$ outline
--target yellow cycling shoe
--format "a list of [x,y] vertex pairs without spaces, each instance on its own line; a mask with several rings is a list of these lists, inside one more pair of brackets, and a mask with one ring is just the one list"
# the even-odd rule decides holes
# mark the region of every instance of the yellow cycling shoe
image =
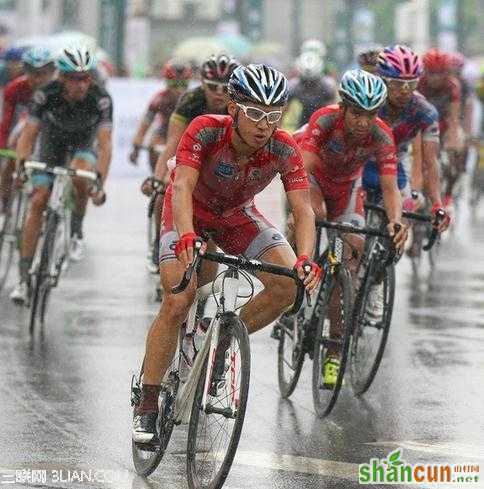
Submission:
[[338,377],[340,368],[340,360],[337,358],[329,357],[324,361],[323,370],[323,388],[333,390],[337,382]]

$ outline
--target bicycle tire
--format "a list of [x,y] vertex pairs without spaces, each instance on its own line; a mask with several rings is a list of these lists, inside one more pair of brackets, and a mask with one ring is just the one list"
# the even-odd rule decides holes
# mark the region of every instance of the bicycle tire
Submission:
[[[17,234],[18,227],[20,220],[23,207],[23,193],[18,191],[17,190],[14,199],[5,211],[5,217],[0,235],[0,292],[6,283],[12,265],[15,248],[20,246]],[[4,239],[9,236],[8,240]]]
[[[47,307],[47,302],[44,297],[49,285],[44,282],[50,279],[50,261],[55,242],[56,232],[59,218],[55,211],[47,210],[45,232],[42,241],[39,266],[33,277],[33,284],[31,288],[32,295],[30,303],[30,308],[29,331],[33,336],[37,322],[43,323]],[[39,304],[44,305],[39,312]]]
[[[244,420],[247,403],[250,378],[250,345],[246,327],[239,317],[232,313],[226,313],[221,318],[221,332],[227,333],[232,337],[232,341],[236,340],[239,346],[240,362],[240,383],[238,408],[227,450],[218,470],[208,484],[202,483],[199,478],[197,456],[197,445],[199,424],[201,420],[201,403],[205,384],[208,355],[199,379],[192,407],[188,432],[187,455],[187,468],[188,484],[190,489],[221,489],[227,477],[234,459],[240,438]],[[206,418],[210,417],[209,413]]]
[[[304,311],[300,310],[298,314],[294,315],[293,317],[281,318],[280,325],[280,335],[278,347],[278,383],[280,392],[283,399],[289,398],[297,385],[301,372],[305,357],[304,344],[303,346],[305,328],[303,323],[304,319]],[[290,322],[293,326],[297,326],[296,322],[301,321],[301,331],[300,338],[297,345],[292,350],[292,357],[291,361],[294,366],[288,365],[284,356],[284,349],[287,339],[290,335],[285,321]],[[293,371],[292,377],[286,383],[285,366]]]
[[[382,360],[387,342],[391,324],[395,293],[395,266],[391,265],[384,268],[382,281],[383,285],[383,295],[384,299],[382,320],[376,326],[370,326],[365,319],[367,304],[366,299],[374,282],[375,261],[367,268],[362,284],[357,294],[353,310],[352,325],[352,338],[350,356],[350,374],[352,387],[355,394],[359,396],[365,393],[369,388],[373,382]],[[361,338],[360,329],[364,324],[368,327],[380,329],[382,332],[376,353],[371,367],[366,375],[362,375],[362,370],[361,366],[358,362],[358,347]]]
[[[313,402],[316,413],[319,418],[323,418],[329,415],[334,407],[340,392],[342,386],[348,355],[351,333],[351,311],[352,291],[351,278],[348,271],[345,267],[341,266],[334,275],[329,276],[324,287],[321,287],[320,293],[325,294],[317,327],[314,345],[312,384]],[[326,355],[325,350],[325,338],[323,337],[324,327],[324,321],[328,312],[329,301],[333,291],[338,283],[342,291],[342,308],[344,324],[341,339],[340,367],[337,381],[333,389],[325,389],[320,386],[322,374],[322,369]]]

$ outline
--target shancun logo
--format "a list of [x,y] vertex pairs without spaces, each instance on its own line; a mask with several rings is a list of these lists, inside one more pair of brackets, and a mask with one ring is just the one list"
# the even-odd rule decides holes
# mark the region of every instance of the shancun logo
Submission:
[[359,464],[359,483],[375,485],[384,484],[427,484],[434,483],[438,484],[445,483],[479,483],[480,480],[479,475],[480,469],[479,465],[469,463],[456,465],[446,464],[410,464],[401,460],[402,450],[399,448],[392,452],[384,459],[371,459],[369,464]]

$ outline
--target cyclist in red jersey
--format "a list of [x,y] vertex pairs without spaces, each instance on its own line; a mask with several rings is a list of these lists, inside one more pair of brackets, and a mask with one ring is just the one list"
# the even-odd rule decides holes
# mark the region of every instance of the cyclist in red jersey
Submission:
[[[42,48],[33,48],[23,53],[22,57],[25,74],[16,78],[7,84],[4,93],[4,98],[2,110],[2,118],[0,126],[0,148],[15,147],[17,141],[9,141],[9,136],[22,111],[25,111],[33,93],[37,88],[51,79],[55,71],[54,60],[49,50]],[[0,192],[2,204],[2,208],[5,208],[6,204],[10,197],[15,162],[10,159],[2,170],[0,182]]]
[[[147,340],[141,401],[133,422],[133,441],[140,443],[151,443],[156,440],[157,401],[161,380],[174,354],[179,328],[186,316],[194,297],[197,284],[201,285],[211,280],[214,275],[203,269],[185,292],[174,296],[170,288],[178,282],[188,264],[192,261],[194,241],[203,231],[213,231],[209,248],[219,245],[226,253],[241,254],[289,267],[295,267],[310,291],[319,283],[320,269],[307,258],[312,255],[315,237],[314,218],[309,199],[307,178],[300,153],[291,136],[277,127],[288,97],[287,81],[283,74],[265,65],[239,66],[231,76],[229,83],[228,115],[206,115],[195,118],[184,133],[177,150],[175,173],[166,195],[163,212],[160,251],[160,276],[165,293],[160,311],[151,328]],[[295,288],[291,280],[266,274],[258,274],[265,289],[241,309],[240,316],[252,334],[277,318],[294,301]],[[298,259],[281,233],[269,223],[253,204],[254,196],[266,187],[280,173],[296,219]],[[311,264],[311,272],[305,279],[302,266],[306,263]],[[215,360],[215,369],[224,368],[223,362]]]
[[[402,251],[407,235],[406,227],[401,221],[402,204],[396,178],[397,172],[396,150],[391,128],[377,117],[378,109],[386,102],[387,90],[382,79],[362,70],[350,70],[343,75],[339,89],[342,102],[338,105],[333,105],[319,109],[312,116],[300,144],[305,165],[311,184],[311,198],[313,209],[317,217],[336,221],[347,222],[360,226],[365,225],[364,204],[365,195],[361,183],[361,175],[366,162],[371,158],[375,159],[379,174],[384,202],[389,222],[388,231],[398,249]],[[339,348],[336,343],[328,347],[328,358],[323,367],[323,383],[327,386],[335,386],[340,367]],[[348,266],[354,281],[365,241],[360,235],[349,235],[347,239],[348,245],[346,251]],[[333,338],[341,337],[340,303],[336,293],[330,303],[330,333]]]
[[163,78],[166,82],[166,88],[157,92],[150,102],[148,108],[139,126],[133,141],[133,148],[129,156],[130,161],[136,165],[140,149],[143,144],[144,137],[151,126],[156,122],[157,127],[152,136],[149,144],[150,150],[149,155],[151,168],[153,173],[159,153],[154,148],[158,145],[162,145],[166,143],[166,139],[168,128],[168,121],[181,95],[188,87],[189,82],[192,77],[192,71],[190,65],[186,63],[170,60],[164,66],[161,73]]
[[439,114],[439,121],[441,140],[441,146],[448,152],[450,164],[446,174],[447,185],[444,191],[443,206],[448,207],[452,205],[452,194],[453,188],[459,177],[459,161],[458,154],[464,149],[464,141],[462,127],[460,122],[461,100],[462,96],[459,82],[452,74],[452,57],[447,53],[436,49],[432,49],[423,56],[424,68],[424,74],[419,81],[418,89],[437,110]]

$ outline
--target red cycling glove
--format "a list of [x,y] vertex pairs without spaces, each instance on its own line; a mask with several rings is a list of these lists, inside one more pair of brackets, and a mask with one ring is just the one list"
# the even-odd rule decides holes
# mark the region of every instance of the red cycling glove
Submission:
[[300,255],[297,259],[295,264],[294,267],[296,270],[300,267],[303,267],[304,265],[308,265],[311,267],[311,271],[313,271],[318,279],[321,277],[322,271],[321,267],[317,264],[314,262],[310,261],[308,256],[306,255]]
[[187,249],[191,247],[192,247],[193,249],[195,240],[198,238],[197,234],[193,232],[189,232],[182,235],[177,242],[175,246],[175,252],[177,259],[183,251],[187,251]]

